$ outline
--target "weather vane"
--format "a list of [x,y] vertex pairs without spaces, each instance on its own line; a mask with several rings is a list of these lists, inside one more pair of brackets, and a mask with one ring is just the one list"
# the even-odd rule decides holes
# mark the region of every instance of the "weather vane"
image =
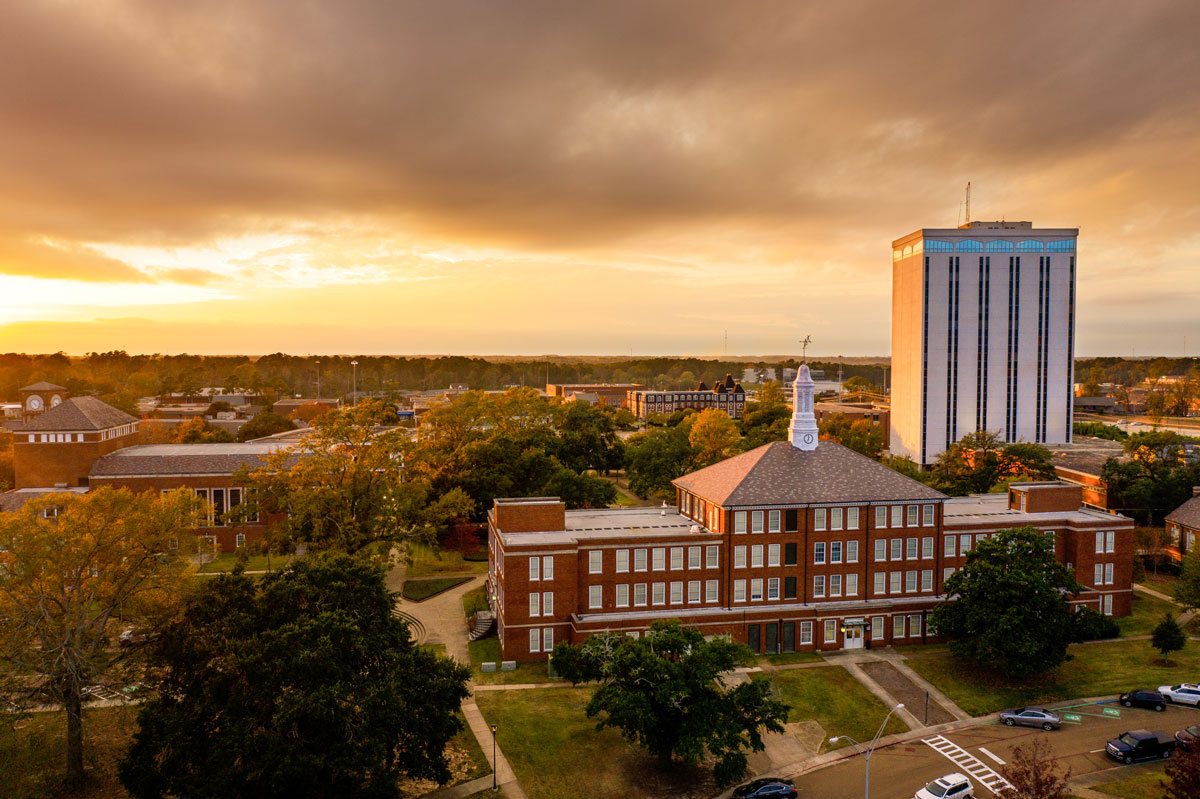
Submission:
[[802,344],[802,361],[806,359],[806,353],[807,347],[811,342],[811,335],[806,335],[805,339],[799,342]]

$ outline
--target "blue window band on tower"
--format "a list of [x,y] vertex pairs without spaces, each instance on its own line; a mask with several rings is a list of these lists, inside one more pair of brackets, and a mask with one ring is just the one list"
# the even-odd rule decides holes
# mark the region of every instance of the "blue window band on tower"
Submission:
[[952,242],[948,241],[932,239],[926,239],[924,242],[924,248],[926,252],[953,252],[954,247]]
[[1016,252],[1037,252],[1039,253],[1043,251],[1043,246],[1042,242],[1029,239],[1020,241],[1016,245]]
[[1050,241],[1046,245],[1046,252],[1075,252],[1076,241],[1072,239]]
[[959,242],[957,246],[957,252],[984,252],[984,247],[983,243],[977,240],[967,239]]
[[1011,252],[1014,250],[1014,246],[1012,242],[1004,240],[993,240],[986,243],[986,252]]

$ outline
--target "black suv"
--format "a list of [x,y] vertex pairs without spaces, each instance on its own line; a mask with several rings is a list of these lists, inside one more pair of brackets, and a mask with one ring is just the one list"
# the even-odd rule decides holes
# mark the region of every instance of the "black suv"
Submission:
[[1156,690],[1142,689],[1135,689],[1119,695],[1119,703],[1125,707],[1140,707],[1162,712],[1166,707],[1168,703],[1166,698]]

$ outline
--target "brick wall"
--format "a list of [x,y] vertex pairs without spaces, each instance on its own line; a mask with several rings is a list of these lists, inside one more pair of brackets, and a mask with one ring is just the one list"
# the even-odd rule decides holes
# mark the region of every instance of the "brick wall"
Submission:
[[505,533],[561,531],[565,529],[565,504],[553,498],[537,498],[529,500],[508,500],[496,499],[493,511],[493,517],[496,528]]
[[136,433],[98,441],[96,434],[86,434],[89,440],[81,442],[29,443],[26,434],[18,433],[14,436],[13,455],[16,488],[33,487],[52,487],[63,482],[70,486],[88,486],[88,475],[95,460],[111,452],[138,443]]

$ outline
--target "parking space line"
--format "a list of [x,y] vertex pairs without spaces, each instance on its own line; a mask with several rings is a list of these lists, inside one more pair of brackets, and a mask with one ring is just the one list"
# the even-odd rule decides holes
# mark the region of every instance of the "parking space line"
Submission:
[[986,755],[1000,765],[1006,765],[1006,762],[990,751],[986,748],[981,746],[979,749],[982,753]]
[[1012,789],[1012,785],[1000,775],[977,758],[953,742],[940,735],[921,741],[949,760],[979,782],[986,789],[995,794],[1005,789]]

